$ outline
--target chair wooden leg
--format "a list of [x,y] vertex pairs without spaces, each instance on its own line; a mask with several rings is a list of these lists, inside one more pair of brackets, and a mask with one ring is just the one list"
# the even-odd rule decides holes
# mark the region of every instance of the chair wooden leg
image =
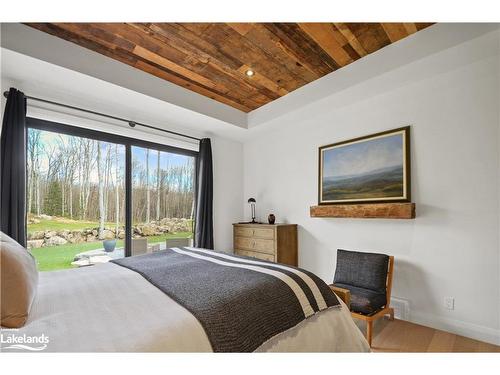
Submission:
[[389,318],[392,322],[394,319],[394,310],[393,308],[389,308]]
[[373,321],[369,320],[367,321],[366,322],[367,326],[366,337],[367,340],[370,347],[371,347],[372,341],[372,327]]

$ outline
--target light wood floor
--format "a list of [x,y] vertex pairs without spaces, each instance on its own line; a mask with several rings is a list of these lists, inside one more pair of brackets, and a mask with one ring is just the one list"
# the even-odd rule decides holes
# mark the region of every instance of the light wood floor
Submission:
[[[493,345],[431,328],[400,320],[389,321],[388,319],[378,319],[374,324],[372,346],[372,352],[500,352],[500,346]],[[365,323],[360,321],[355,322],[364,334],[366,328]]]

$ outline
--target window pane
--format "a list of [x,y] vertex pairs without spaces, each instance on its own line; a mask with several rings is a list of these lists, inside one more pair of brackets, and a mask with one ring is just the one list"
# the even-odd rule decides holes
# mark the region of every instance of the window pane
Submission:
[[194,157],[187,156],[139,147],[132,147],[132,250],[132,256],[167,248],[167,243],[169,247],[189,245],[192,237],[194,208]]
[[29,128],[28,133],[27,162],[27,215],[28,245],[36,259],[41,271],[69,268],[93,264],[124,256],[125,178],[125,147],[121,145],[34,129]]

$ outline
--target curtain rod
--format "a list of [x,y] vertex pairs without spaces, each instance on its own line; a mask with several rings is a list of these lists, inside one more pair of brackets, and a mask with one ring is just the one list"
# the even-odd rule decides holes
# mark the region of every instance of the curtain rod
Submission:
[[[106,114],[82,108],[69,105],[48,100],[29,96],[25,95],[26,98],[32,100],[50,104],[67,108],[84,112],[116,120],[128,123],[129,126],[133,128],[137,125],[148,128],[160,131],[179,136],[199,141],[202,139],[184,134],[156,127],[146,124]],[[4,97],[8,97],[9,91],[4,91]]]

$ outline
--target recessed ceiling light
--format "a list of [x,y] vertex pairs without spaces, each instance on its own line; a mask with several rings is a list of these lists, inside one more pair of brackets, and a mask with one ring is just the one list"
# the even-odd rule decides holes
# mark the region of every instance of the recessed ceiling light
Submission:
[[255,74],[253,70],[249,69],[244,73],[249,77],[251,77]]

